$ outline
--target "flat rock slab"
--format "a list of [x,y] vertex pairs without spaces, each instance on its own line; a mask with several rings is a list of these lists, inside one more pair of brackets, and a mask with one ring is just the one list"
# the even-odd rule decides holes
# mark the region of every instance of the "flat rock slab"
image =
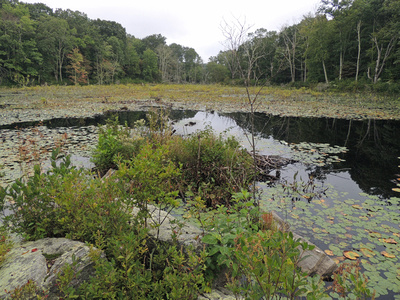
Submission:
[[[48,238],[46,239],[23,243],[14,247],[7,255],[5,260],[0,269],[0,298],[7,298],[8,293],[13,291],[15,288],[23,286],[29,281],[34,281],[38,287],[46,291],[49,295],[47,299],[58,299],[56,286],[57,274],[62,271],[63,267],[67,264],[73,265],[73,256],[77,263],[75,269],[78,275],[71,284],[76,287],[89,278],[94,273],[93,264],[89,256],[90,248],[83,243],[62,238]],[[52,264],[48,266],[48,262],[45,257],[53,256]]]
[[[174,234],[174,230],[177,234],[177,240],[179,244],[186,247],[191,246],[195,249],[200,251],[203,249],[203,245],[201,242],[201,238],[203,234],[203,231],[197,227],[186,222],[185,221],[181,229],[176,223],[177,219],[165,211],[161,210],[154,206],[148,204],[148,209],[151,216],[147,221],[150,235],[159,240],[165,242],[172,243],[173,241],[172,235]],[[132,212],[134,216],[139,212],[139,208],[133,208]]]
[[198,300],[240,300],[245,298],[240,297],[236,297],[233,293],[228,290],[224,288],[221,288],[217,289],[213,289],[211,293],[210,293],[199,295]]

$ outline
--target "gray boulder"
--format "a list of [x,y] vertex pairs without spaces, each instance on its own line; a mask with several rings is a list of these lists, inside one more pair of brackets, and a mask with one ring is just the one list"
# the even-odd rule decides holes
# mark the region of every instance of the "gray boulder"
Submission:
[[63,267],[67,264],[73,265],[76,276],[71,282],[72,287],[77,287],[85,281],[89,279],[94,273],[93,263],[89,256],[89,252],[90,248],[83,243],[62,238],[48,238],[31,242],[27,242],[14,246],[11,251],[7,254],[6,259],[0,269],[0,299],[6,299],[13,290],[24,285],[29,281],[34,281],[39,289],[44,290],[48,297],[47,299],[58,299],[58,292],[56,287],[57,275],[63,271]]

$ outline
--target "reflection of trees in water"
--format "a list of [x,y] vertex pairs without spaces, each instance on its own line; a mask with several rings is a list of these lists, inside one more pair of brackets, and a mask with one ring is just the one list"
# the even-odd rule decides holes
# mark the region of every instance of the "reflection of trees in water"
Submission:
[[[380,194],[386,197],[396,195],[390,192],[393,186],[392,180],[398,171],[397,165],[400,154],[400,140],[398,136],[399,121],[369,120],[354,120],[318,118],[284,117],[271,116],[260,113],[255,116],[255,126],[257,134],[265,138],[272,136],[275,140],[283,140],[289,143],[311,142],[316,143],[328,143],[332,145],[345,146],[350,150],[342,157],[347,161],[340,163],[334,163],[333,168],[338,169],[349,168],[352,179],[366,192]],[[225,114],[234,119],[240,127],[250,130],[248,118],[242,113]],[[316,177],[322,177],[328,170],[324,168],[319,168],[314,170]]]
[[[119,111],[110,111],[104,114],[104,116],[100,116],[99,120],[98,120],[100,124],[104,124],[106,119],[118,117],[120,124],[124,124],[127,123],[129,127],[133,126],[136,121],[142,119],[147,121],[147,115],[150,111],[123,111],[117,110]],[[183,110],[175,110],[167,112],[171,120],[180,120],[188,118],[192,118],[196,115],[197,111]]]

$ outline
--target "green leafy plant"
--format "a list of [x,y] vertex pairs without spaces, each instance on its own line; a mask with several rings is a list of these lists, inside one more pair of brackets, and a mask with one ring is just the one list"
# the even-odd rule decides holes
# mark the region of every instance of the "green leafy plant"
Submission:
[[253,203],[249,200],[251,196],[248,191],[242,189],[242,192],[235,194],[232,199],[232,204],[229,208],[223,205],[219,205],[216,209],[206,211],[199,217],[204,225],[204,230],[207,232],[201,240],[208,245],[207,251],[209,256],[206,262],[209,272],[213,273],[221,267],[226,268],[231,267],[235,242],[235,238],[240,234],[247,231],[256,232],[259,228],[260,224],[258,223],[259,213],[258,208],[253,206]]
[[[271,213],[263,213],[253,204],[250,192],[244,190],[233,195],[233,204],[228,208],[221,205],[214,210],[203,212],[202,223],[206,224],[207,232],[201,240],[207,244],[208,257],[206,261],[208,276],[212,277],[216,270],[224,270],[228,280],[228,286],[235,294],[253,299],[259,299],[263,297],[267,299],[284,296],[293,299],[302,295],[307,291],[307,274],[300,271],[298,264],[303,257],[306,250],[310,250],[314,247],[293,237],[292,233],[278,230]],[[324,289],[319,285],[313,290],[323,293]]]
[[306,291],[305,286],[307,282],[307,274],[300,271],[297,265],[302,258],[304,251],[310,250],[314,247],[298,240],[294,239],[292,232],[284,232],[279,231],[260,231],[255,234],[244,233],[238,236],[235,240],[235,247],[234,256],[237,266],[233,268],[231,287],[235,290],[237,294],[244,294],[252,299],[259,299],[263,297],[266,299],[272,299],[283,296],[293,299],[300,296]]
[[375,299],[375,291],[368,288],[367,285],[368,280],[366,276],[360,272],[361,269],[359,261],[353,263],[342,263],[335,273],[333,277],[334,279],[332,287],[334,293],[330,293],[334,297],[338,295],[343,298],[347,298],[351,294],[355,295],[356,299]]
[[177,185],[181,175],[180,170],[169,158],[169,143],[155,146],[148,143],[142,147],[137,155],[128,160],[118,163],[119,169],[115,175],[125,182],[128,187],[128,191],[132,198],[130,205],[137,207],[140,210],[139,215],[146,223],[148,217],[152,218],[155,223],[159,225],[162,221],[153,216],[149,213],[148,204],[156,205],[160,208],[169,212],[180,204],[178,197],[178,192]]
[[64,299],[76,299],[79,297],[76,293],[75,289],[71,286],[72,281],[79,275],[79,271],[76,270],[79,261],[77,260],[75,256],[72,256],[72,263],[70,264],[65,264],[61,271],[57,274],[56,285],[59,295]]
[[171,155],[176,162],[182,165],[183,186],[189,186],[193,195],[199,196],[206,201],[207,207],[215,207],[218,205],[230,205],[231,194],[247,188],[253,177],[251,156],[247,152],[234,137],[227,137],[223,134],[217,135],[213,132],[211,128],[207,128],[188,137],[182,138],[175,138],[171,150]]
[[307,277],[308,282],[304,287],[306,291],[304,292],[303,296],[305,296],[307,300],[327,300],[332,298],[326,293],[325,284],[325,283],[319,275],[315,275],[311,277]]
[[114,298],[135,299],[196,299],[198,294],[204,287],[203,267],[204,253],[198,255],[193,252],[185,253],[175,245],[157,244],[148,237],[146,228],[136,226],[132,231],[124,233],[112,240],[109,246],[109,261],[100,259],[101,253],[97,250],[92,250],[91,255],[95,262],[96,275],[91,280],[80,287],[79,294],[84,298],[96,298],[107,299]]
[[120,182],[95,178],[81,169],[79,170],[71,166],[69,156],[64,157],[61,161],[57,162],[58,151],[53,151],[52,162],[52,169],[43,174],[37,165],[34,174],[25,182],[18,180],[12,185],[7,193],[11,200],[7,203],[8,207],[13,213],[3,219],[6,224],[12,224],[11,230],[23,234],[29,241],[46,237],[59,237],[63,236],[84,241],[92,241],[94,232],[100,230],[108,237],[113,236],[126,225],[131,217],[126,213],[126,206],[124,202],[127,198]]
[[[132,131],[125,123],[125,126],[120,125],[117,116],[114,120],[108,119],[106,125],[99,127],[99,138],[98,143],[93,152],[92,159],[93,162],[100,171],[104,172],[111,168],[116,168],[116,157],[118,156],[123,159],[128,159],[137,154],[144,140],[141,136],[135,135],[135,131]],[[141,128],[144,122],[137,122],[137,127]]]
[[28,280],[25,284],[16,288],[12,291],[7,291],[10,297],[10,299],[20,300],[31,299],[35,299],[39,300],[46,299],[47,297],[46,293],[39,287],[38,286],[35,281]]

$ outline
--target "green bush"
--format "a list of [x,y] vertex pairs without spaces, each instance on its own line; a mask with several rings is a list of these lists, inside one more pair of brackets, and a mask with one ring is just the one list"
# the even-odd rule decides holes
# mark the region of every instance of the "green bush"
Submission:
[[170,148],[169,144],[157,145],[152,145],[147,142],[139,151],[137,155],[128,160],[120,161],[118,165],[117,177],[124,181],[128,192],[131,196],[131,204],[140,209],[139,217],[143,218],[145,222],[150,215],[148,209],[148,204],[153,204],[164,210],[168,211],[180,205],[178,198],[178,184],[181,177],[181,173],[179,167],[169,158],[170,152]]
[[93,242],[93,235],[99,230],[107,237],[115,235],[122,229],[126,229],[129,217],[126,211],[126,195],[122,187],[122,183],[115,180],[94,178],[82,169],[78,170],[70,165],[69,156],[64,157],[62,161],[57,163],[58,151],[53,151],[52,160],[52,169],[45,173],[41,172],[39,166],[35,166],[33,176],[25,180],[17,180],[9,189],[8,194],[12,199],[7,206],[13,213],[8,216],[4,220],[6,224],[12,224],[11,230],[24,235],[28,240],[34,240],[46,237],[66,237],[83,241]]
[[147,234],[147,229],[137,228],[138,230],[124,233],[114,238],[110,246],[110,255],[111,259],[107,261],[100,259],[100,252],[92,250],[92,257],[95,262],[96,276],[80,287],[78,293],[84,299],[197,299],[197,295],[201,292],[205,284],[203,273],[204,251],[200,256],[193,252],[186,254],[175,245],[157,244],[150,240]]
[[392,82],[388,82],[378,81],[377,83],[372,85],[373,90],[376,92],[387,95],[398,95],[400,92],[400,84],[398,83]]
[[[132,136],[135,132],[130,129],[127,125],[123,126],[119,125],[118,118],[113,119],[115,120],[108,120],[105,126],[99,126],[99,138],[98,143],[92,154],[92,160],[98,170],[102,172],[106,171],[111,168],[116,168],[116,162],[115,160],[117,155],[123,159],[129,159],[137,154],[145,140],[140,135]],[[138,122],[137,126],[139,127],[143,123]]]
[[172,145],[171,155],[176,162],[182,165],[183,186],[190,187],[190,192],[201,197],[206,201],[207,206],[211,207],[215,207],[220,204],[229,205],[232,194],[242,189],[246,189],[252,181],[253,175],[253,162],[250,155],[239,143],[234,137],[225,137],[223,134],[217,135],[209,128],[185,138],[177,138]]
[[[36,166],[34,175],[26,180],[18,180],[4,195],[13,198],[7,206],[14,212],[4,220],[14,231],[24,234],[26,238],[32,240],[47,237],[65,237],[90,243],[105,251],[109,261],[99,259],[100,251],[92,251],[92,256],[96,263],[96,276],[77,290],[68,285],[75,275],[73,266],[66,268],[64,274],[59,277],[58,288],[61,296],[79,298],[98,298],[149,299],[172,298],[195,299],[205,284],[203,273],[204,253],[200,256],[193,252],[185,253],[176,245],[166,245],[157,243],[150,238],[143,224],[141,216],[149,216],[145,206],[150,203],[165,208],[174,207],[179,203],[176,198],[178,192],[173,190],[175,178],[181,175],[173,162],[168,160],[168,145],[161,145],[155,148],[146,143],[135,157],[128,161],[120,162],[120,170],[107,178],[98,178],[87,172],[71,167],[68,155],[62,161],[57,163],[58,150],[52,153],[52,169],[44,173]],[[132,214],[132,205],[140,208],[139,219],[134,218]]]
[[303,295],[306,291],[305,287],[307,283],[307,273],[301,272],[298,263],[302,256],[303,251],[311,249],[314,247],[294,239],[292,232],[270,231],[259,231],[256,233],[244,233],[240,235],[235,239],[234,264],[231,286],[236,293],[244,293],[252,299],[271,299],[284,296],[290,299],[294,299]]
[[[250,193],[243,191],[234,195],[232,205],[229,209],[224,206],[220,206],[215,210],[205,213],[202,217],[205,228],[208,232],[201,240],[207,244],[208,257],[206,261],[207,269],[207,276],[213,276],[218,271],[225,270],[229,288],[238,296],[245,297],[245,299],[275,299],[284,296],[291,299],[302,296],[308,291],[306,287],[308,286],[307,274],[301,271],[298,265],[303,256],[304,251],[309,250],[314,247],[295,239],[292,233],[278,230],[274,222],[271,214],[261,214],[259,208],[253,206]],[[319,285],[311,292],[314,294],[323,293],[324,287]]]
[[[162,150],[157,150],[165,153],[164,158],[174,161],[176,168],[182,169],[182,177],[174,185],[183,197],[188,190],[194,195],[198,195],[205,199],[208,207],[215,207],[219,204],[229,205],[232,193],[239,191],[243,188],[247,188],[253,177],[253,162],[251,156],[239,143],[234,137],[227,137],[223,134],[217,135],[209,128],[187,137],[175,136],[171,135],[171,128],[168,122],[168,114],[164,111],[152,111],[147,116],[150,125],[147,129],[143,129],[143,121],[132,129],[118,125],[118,120],[108,121],[107,125],[100,128],[98,144],[93,155],[93,161],[98,169],[103,170],[120,167],[119,163],[125,163],[129,161],[129,169],[134,169],[134,162],[142,164],[143,154],[140,159],[134,159],[144,147],[149,148],[151,143],[153,149],[162,148]],[[146,169],[149,173],[153,166],[149,165]],[[156,187],[152,183],[151,188]],[[165,149],[164,145],[168,145]]]

